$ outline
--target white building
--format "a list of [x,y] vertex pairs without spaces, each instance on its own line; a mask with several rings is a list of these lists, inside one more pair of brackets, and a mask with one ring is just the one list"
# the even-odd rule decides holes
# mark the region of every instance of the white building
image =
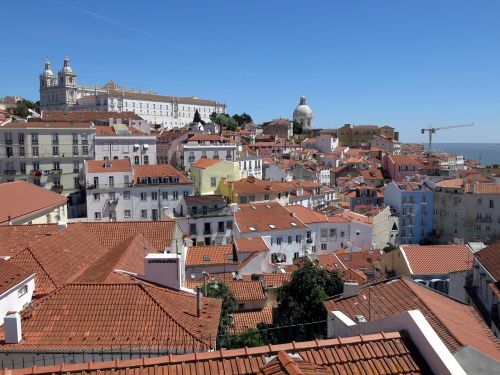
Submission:
[[329,153],[335,150],[338,146],[338,139],[328,134],[324,134],[314,138],[308,138],[304,140],[301,144],[303,149],[314,149],[322,153]]
[[148,135],[133,127],[128,127],[123,124],[113,124],[113,126],[97,126],[95,140],[95,160],[102,160],[130,159],[132,165],[153,165],[157,164],[156,135]]
[[306,103],[306,97],[301,95],[299,105],[295,109],[293,115],[293,121],[300,123],[304,129],[311,129],[313,126],[313,113],[310,107]]
[[180,204],[182,196],[194,195],[194,189],[191,181],[168,164],[158,165],[136,165],[132,166],[129,159],[120,159],[118,160],[106,160],[86,161],[85,166],[85,177],[87,189],[86,197],[87,205],[87,221],[113,221],[162,220],[174,216],[181,211]]
[[262,179],[262,157],[257,156],[246,155],[248,156],[241,156],[236,160],[238,163],[242,178],[245,178],[249,176],[254,176],[255,178]]
[[128,111],[135,112],[151,124],[156,124],[169,129],[181,127],[193,121],[196,109],[200,114],[201,118],[208,122],[211,113],[226,113],[226,105],[213,100],[200,99],[195,97],[185,97],[165,96],[143,91],[121,87],[112,82],[100,87],[88,87],[77,84],[77,73],[71,68],[69,58],[65,56],[63,69],[55,76],[50,67],[50,63],[46,61],[44,71],[40,76],[40,95],[41,109],[62,110],[109,111],[117,112]]
[[202,158],[215,159],[223,159],[231,161],[236,161],[237,157],[237,153],[239,150],[239,145],[230,141],[230,140],[214,134],[208,135],[199,134],[193,136],[187,140],[185,144],[183,144],[183,164],[184,170],[189,171],[193,163]]

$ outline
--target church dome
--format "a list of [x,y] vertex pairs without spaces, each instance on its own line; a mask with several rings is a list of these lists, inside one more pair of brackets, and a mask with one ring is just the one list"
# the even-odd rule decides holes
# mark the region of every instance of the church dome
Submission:
[[46,61],[45,66],[44,73],[43,71],[43,76],[48,78],[49,77],[53,77],[54,75],[51,69],[50,68],[50,62],[48,61]]
[[301,96],[299,104],[296,108],[293,115],[295,119],[295,117],[312,117],[313,115],[311,108],[306,104],[306,98],[305,96]]
[[63,73],[73,73],[73,71],[70,65],[69,59],[66,55],[64,59],[64,63],[63,70],[62,68]]

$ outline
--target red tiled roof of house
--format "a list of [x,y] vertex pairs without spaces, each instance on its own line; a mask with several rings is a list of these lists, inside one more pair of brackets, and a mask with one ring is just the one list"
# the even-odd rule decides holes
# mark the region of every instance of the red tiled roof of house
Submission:
[[36,273],[35,286],[35,295],[39,296],[47,294],[60,287],[77,279],[83,272],[108,251],[92,234],[86,231],[82,223],[78,223],[56,233],[31,245],[10,260],[14,264],[32,273]]
[[130,280],[129,276],[122,273],[113,272],[115,269],[135,273],[139,275],[144,275],[144,259],[147,254],[152,252],[151,245],[146,241],[141,233],[137,233],[103,255],[92,265],[86,269],[76,281],[83,283],[118,283]]
[[254,238],[236,238],[234,241],[238,252],[246,253],[247,252],[257,252],[268,251],[269,249],[264,240],[260,237],[256,237]]
[[238,180],[230,181],[226,182],[231,185],[234,192],[238,194],[267,193],[286,193],[292,189],[291,185],[288,183],[271,181],[267,181],[256,178],[253,176],[249,176],[249,177]]
[[63,350],[70,351],[93,348],[116,348],[120,347],[135,348],[153,347],[172,350],[180,349],[198,351],[204,351],[214,347],[220,311],[221,301],[209,298],[202,298],[201,316],[197,318],[196,295],[153,286],[145,283],[126,283],[124,284],[68,284],[41,299],[34,301],[31,311],[25,312],[22,317],[23,340],[16,344],[6,344],[0,341],[0,351],[5,352],[24,350]]
[[239,205],[239,209],[235,214],[235,221],[241,233],[250,233],[267,232],[279,230],[285,230],[305,228],[306,226],[297,218],[291,215],[287,209],[276,202],[268,202],[266,203],[245,204]]
[[496,242],[475,253],[476,258],[486,269],[493,277],[496,281],[500,281],[500,241],[496,241]]
[[55,208],[66,204],[67,200],[65,196],[56,193],[42,188],[28,182],[19,180],[12,182],[8,182],[0,184],[0,225],[8,224],[10,220],[14,220],[33,215],[47,213]]
[[457,178],[455,179],[443,180],[436,183],[435,185],[436,187],[455,188],[462,188],[464,183],[464,179],[462,178]]
[[411,245],[401,245],[401,250],[408,263],[412,275],[420,275],[447,274],[452,272],[468,270],[472,267],[473,259],[473,254],[471,249],[466,245],[431,245],[427,246]]
[[60,128],[79,128],[77,129],[86,128],[90,128],[94,126],[92,123],[88,122],[82,123],[84,122],[55,122],[35,121],[30,122],[10,122],[1,126],[7,128],[17,128],[30,129],[53,128],[55,129]]
[[31,244],[43,239],[57,232],[57,225],[51,224],[35,224],[31,225],[8,225],[0,226],[0,238],[2,239],[0,242],[0,256],[8,256],[13,257]]
[[263,287],[260,281],[248,280],[233,280],[225,282],[235,297],[236,301],[262,301],[267,299],[267,298],[264,292]]
[[233,259],[233,247],[230,243],[226,245],[217,245],[197,246],[189,247],[187,253],[186,266],[188,267],[198,266],[202,266],[228,264],[235,264],[235,261]]
[[[115,129],[111,126],[107,126],[99,125],[101,126],[96,126],[96,136],[117,135]],[[128,125],[127,129],[130,134],[124,135],[126,136],[142,136],[147,135],[140,130]]]
[[[177,226],[176,220],[164,220],[162,221],[140,221],[118,222],[85,222],[81,223],[88,232],[109,249],[113,248],[119,245],[135,234],[140,233],[144,236],[145,240],[151,245],[153,250],[157,252],[164,252],[167,247],[171,248]],[[70,227],[78,224],[69,224]]]
[[0,296],[6,292],[10,289],[14,287],[27,279],[35,273],[29,272],[18,266],[14,263],[0,258]]
[[346,249],[340,249],[335,253],[343,263],[348,268],[365,271],[371,271],[373,272],[375,268],[378,268],[381,259],[381,255],[380,250],[375,250],[363,249],[360,251],[349,251]]
[[355,281],[359,284],[357,285],[362,285],[366,283],[368,281],[368,277],[361,271],[348,268],[345,272],[344,270],[343,276],[344,280],[350,280]]
[[393,164],[411,164],[418,165],[418,161],[409,155],[388,155],[389,159],[391,160]]
[[466,190],[466,192],[471,192],[476,193],[474,194],[493,195],[499,195],[500,193],[500,183],[491,183],[475,182],[474,185],[474,189],[475,190],[471,191],[469,187]]
[[231,141],[230,140],[219,135],[215,134],[196,134],[191,137],[186,141],[218,141],[227,143]]
[[305,224],[317,223],[324,222],[328,222],[328,219],[326,215],[320,212],[304,207],[300,205],[289,205],[285,208],[291,212],[297,217]]
[[131,163],[129,159],[119,159],[115,160],[86,160],[87,168],[88,173],[106,173],[127,172],[131,172],[132,168]]
[[339,310],[352,319],[357,315],[362,315],[369,320],[374,320],[398,314],[402,312],[416,309],[420,310],[429,323],[452,353],[464,346],[469,345],[495,359],[500,361],[500,344],[473,307],[461,303],[440,293],[405,278],[386,280],[386,281],[361,289],[357,296],[325,301],[325,306],[328,311]]
[[[361,374],[367,371],[367,365],[371,375],[425,374],[430,372],[411,340],[397,332],[385,332],[375,334],[296,343],[292,343],[228,350],[219,350],[206,353],[193,353],[181,355],[172,355],[161,357],[86,363],[71,365],[63,365],[66,375],[97,375],[105,373],[113,373],[117,375],[125,375],[131,372],[139,374],[146,373],[206,375],[220,374],[231,375],[280,374],[301,374],[307,375],[318,374]],[[3,375],[50,374],[61,372],[61,365],[42,367],[8,370]],[[268,361],[272,356],[279,356],[275,359]],[[279,366],[275,368],[275,361],[279,361]]]
[[347,270],[347,268],[335,253],[329,253],[325,254],[321,254],[316,256],[316,257],[318,261],[318,265],[328,271],[336,271],[342,273]]
[[202,168],[206,168],[212,166],[221,162],[222,161],[224,160],[220,159],[217,159],[201,158],[191,165],[193,167]]
[[116,119],[131,120],[142,120],[142,118],[134,112],[121,112],[99,111],[59,111],[44,110],[42,113],[42,119],[46,121],[57,121],[61,120],[70,121],[80,122],[103,121],[109,121],[110,118]]
[[342,216],[346,219],[353,221],[361,222],[367,224],[371,224],[372,222],[372,218],[368,216],[360,214],[357,213],[347,209],[343,211]]
[[263,274],[262,275],[262,282],[264,287],[266,288],[275,287],[280,287],[286,282],[290,281],[292,273],[265,273]]
[[370,168],[372,169],[362,170],[360,172],[366,183],[366,180],[383,180],[383,176],[381,170],[377,168]]
[[245,331],[251,328],[256,328],[258,324],[263,323],[268,324],[272,324],[272,306],[267,306],[260,310],[250,311],[241,311],[233,313],[233,318],[234,324],[231,328],[231,332],[235,334],[243,333]]
[[134,179],[136,183],[140,182],[140,178],[166,177],[178,177],[179,181],[179,184],[191,184],[192,182],[184,175],[169,164],[160,164],[156,165],[136,165],[133,167],[134,173]]

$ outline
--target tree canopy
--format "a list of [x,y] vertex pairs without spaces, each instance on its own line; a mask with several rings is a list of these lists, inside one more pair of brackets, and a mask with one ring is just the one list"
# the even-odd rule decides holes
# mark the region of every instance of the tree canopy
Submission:
[[303,125],[296,121],[293,121],[293,133],[294,135],[298,134],[302,134],[303,130]]
[[205,124],[205,121],[202,120],[198,110],[196,108],[193,120],[193,122],[202,123],[200,124]]
[[[278,304],[273,317],[273,326],[288,326],[326,320],[327,316],[327,312],[323,304],[326,297],[336,295],[342,292],[343,286],[341,277],[335,272],[328,272],[323,269],[315,267],[313,263],[308,261],[292,274],[291,280],[278,289],[278,294],[277,298]],[[307,331],[308,336],[318,337],[326,333],[326,324],[316,324]]]
[[237,123],[233,118],[226,114],[220,114],[217,115],[215,119],[215,123],[224,126],[227,130],[232,131],[236,130]]
[[31,115],[30,109],[38,113],[40,113],[40,103],[39,101],[35,102],[25,99],[20,99],[22,100],[17,101],[16,106],[17,107],[13,109],[13,114],[20,117],[25,118],[26,118]]
[[244,125],[245,124],[252,123],[253,121],[252,117],[246,113],[245,112],[240,115],[241,114],[234,114],[232,117],[240,127]]

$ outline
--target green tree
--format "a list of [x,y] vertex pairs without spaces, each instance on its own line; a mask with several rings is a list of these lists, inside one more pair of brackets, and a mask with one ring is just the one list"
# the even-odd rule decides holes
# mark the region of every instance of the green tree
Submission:
[[40,113],[40,103],[39,101],[35,102],[25,99],[20,99],[16,104],[16,108],[14,108],[13,113],[15,115],[21,117],[26,118],[31,115],[30,110],[29,112],[30,109],[38,113]]
[[218,114],[214,122],[225,127],[227,129],[225,130],[233,131],[236,129],[237,123],[233,118],[226,114]]
[[[342,281],[339,275],[335,273],[329,273],[324,269],[315,267],[313,263],[308,261],[292,274],[291,280],[278,289],[278,293],[277,298],[278,304],[273,317],[273,326],[300,326],[291,331],[292,336],[286,339],[298,340],[311,339],[318,337],[323,337],[326,333],[326,322],[309,325],[306,323],[316,322],[326,320],[327,316],[327,312],[323,304],[327,296],[332,296],[342,292]],[[284,337],[282,333],[280,337]]]
[[229,337],[228,338],[224,347],[229,349],[230,348],[257,347],[266,344],[262,338],[260,333],[258,329],[254,328],[251,328],[239,334],[236,334]]
[[296,121],[293,121],[293,133],[294,135],[298,134],[302,134],[303,130],[303,125]]
[[212,112],[209,116],[210,119],[212,123],[216,123],[217,115],[217,113],[216,112]]
[[[219,339],[217,344],[221,347],[227,346],[228,334],[228,328],[233,325],[233,320],[232,313],[236,307],[236,301],[234,296],[224,281],[210,281],[207,285],[207,296],[213,298],[218,298],[222,299],[221,313],[219,322],[218,333]],[[203,288],[202,291],[204,294]]]
[[205,121],[202,120],[198,110],[196,108],[193,120],[193,122],[202,123],[200,124],[205,124]]
[[244,125],[245,124],[252,123],[253,121],[252,117],[246,113],[245,112],[240,115],[238,114],[234,114],[232,117],[240,127]]

